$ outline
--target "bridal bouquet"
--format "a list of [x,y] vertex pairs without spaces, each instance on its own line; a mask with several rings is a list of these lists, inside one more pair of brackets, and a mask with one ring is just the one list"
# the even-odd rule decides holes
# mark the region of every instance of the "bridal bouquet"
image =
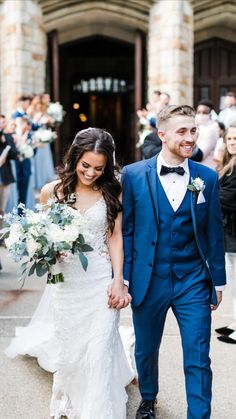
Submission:
[[47,129],[39,128],[34,134],[34,140],[36,140],[36,142],[44,143],[50,143],[54,141],[57,137],[57,136],[56,132],[51,130],[52,129]]
[[19,160],[22,161],[25,159],[30,158],[34,156],[34,150],[31,144],[25,143],[18,147],[19,155]]
[[48,107],[47,110],[47,114],[53,118],[55,122],[61,123],[63,120],[64,116],[66,112],[63,109],[62,105],[58,102],[50,102]]
[[16,209],[11,213],[4,215],[4,226],[2,237],[5,241],[6,246],[10,255],[14,261],[18,262],[24,260],[21,266],[22,270],[20,280],[24,281],[26,277],[31,275],[35,272],[40,277],[49,272],[50,283],[64,282],[64,278],[60,270],[58,262],[60,255],[68,252],[78,254],[83,268],[86,271],[88,263],[85,253],[93,250],[92,247],[86,244],[84,236],[80,232],[80,221],[78,217],[75,217],[74,211],[65,203],[55,203],[51,198],[46,205],[37,205],[37,212],[28,209],[22,204],[19,205],[23,212],[22,216],[19,216]]

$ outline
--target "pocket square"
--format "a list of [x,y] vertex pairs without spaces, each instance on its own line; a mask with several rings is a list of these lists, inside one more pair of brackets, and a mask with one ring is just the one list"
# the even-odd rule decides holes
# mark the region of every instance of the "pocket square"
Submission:
[[205,199],[202,191],[201,190],[198,196],[197,203],[198,204],[204,203],[207,201]]

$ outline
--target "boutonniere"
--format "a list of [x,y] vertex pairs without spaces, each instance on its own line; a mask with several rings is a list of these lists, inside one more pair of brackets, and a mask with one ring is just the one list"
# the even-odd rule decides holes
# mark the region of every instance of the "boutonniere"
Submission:
[[187,189],[188,189],[193,192],[198,193],[203,192],[205,189],[205,184],[203,180],[199,177],[195,178],[196,179],[191,178],[191,183],[187,185]]

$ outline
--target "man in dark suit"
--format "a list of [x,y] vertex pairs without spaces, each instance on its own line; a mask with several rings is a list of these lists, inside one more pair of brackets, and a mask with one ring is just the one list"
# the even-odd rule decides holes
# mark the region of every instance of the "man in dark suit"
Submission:
[[12,171],[10,160],[18,160],[18,153],[12,135],[4,132],[5,126],[5,122],[2,122],[6,119],[4,115],[0,115],[1,122],[0,125],[0,155],[8,145],[10,148],[8,153],[6,161],[0,168],[0,214],[4,214],[5,209],[7,202],[10,190],[10,184],[16,181],[15,180]]
[[171,306],[179,326],[182,341],[187,401],[188,406],[187,419],[209,419],[211,412],[211,395],[212,375],[209,356],[211,324],[211,311],[217,308],[222,298],[222,291],[226,282],[225,273],[222,222],[218,193],[218,175],[212,170],[190,160],[197,138],[194,110],[188,106],[166,106],[158,115],[158,134],[162,142],[162,151],[158,156],[125,167],[123,174],[123,228],[125,261],[124,266],[124,278],[129,281],[129,291],[132,296],[132,305],[135,334],[135,356],[139,379],[139,385],[142,399],[136,415],[136,419],[155,419],[155,400],[159,390],[158,373],[158,356],[167,312]]
[[148,134],[145,138],[143,143],[141,147],[142,157],[144,159],[148,159],[156,155],[160,152],[162,147],[162,143],[159,137],[158,136],[156,122],[156,118],[150,118],[149,122],[151,129],[152,127],[152,132]]

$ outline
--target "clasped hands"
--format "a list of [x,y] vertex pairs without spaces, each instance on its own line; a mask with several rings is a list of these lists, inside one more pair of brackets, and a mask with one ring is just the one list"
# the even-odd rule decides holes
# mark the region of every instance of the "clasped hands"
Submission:
[[128,288],[124,283],[119,281],[113,280],[112,284],[109,287],[107,292],[108,294],[108,307],[111,308],[121,309],[127,307],[131,302],[132,298],[130,294],[128,292]]

